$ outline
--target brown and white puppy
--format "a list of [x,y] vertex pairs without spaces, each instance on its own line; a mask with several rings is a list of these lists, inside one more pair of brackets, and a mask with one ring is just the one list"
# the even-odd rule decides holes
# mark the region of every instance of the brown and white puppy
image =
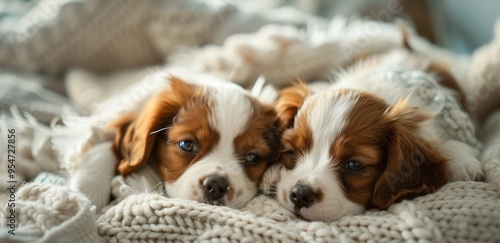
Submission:
[[110,127],[116,131],[113,149],[119,160],[117,170],[123,176],[127,176],[147,164],[152,165],[163,180],[167,194],[171,197],[187,199],[215,205],[221,205],[237,208],[244,206],[255,194],[262,176],[269,165],[278,157],[280,136],[277,130],[278,118],[273,107],[260,102],[247,91],[235,84],[222,81],[205,85],[189,83],[175,77],[170,77],[168,87],[149,99],[140,111],[124,115],[113,122]]
[[465,180],[476,179],[482,176],[481,166],[475,150],[466,144],[445,136],[440,136],[436,116],[424,112],[423,102],[411,94],[412,90],[405,83],[386,80],[386,73],[400,63],[411,63],[405,68],[427,67],[411,53],[404,50],[374,57],[341,74],[329,90],[314,94],[305,84],[298,84],[282,91],[276,106],[282,122],[290,127],[283,134],[282,141],[284,148],[281,162],[285,168],[279,173],[280,179],[276,186],[276,198],[282,205],[300,217],[309,220],[334,221],[346,215],[357,214],[367,209],[386,209],[397,202],[433,192],[451,180]]

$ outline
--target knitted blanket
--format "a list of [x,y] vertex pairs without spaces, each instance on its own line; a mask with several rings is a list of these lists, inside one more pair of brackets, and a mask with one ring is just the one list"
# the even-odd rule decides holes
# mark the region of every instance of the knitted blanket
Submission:
[[[146,182],[143,178],[149,178],[147,170],[144,174],[132,178],[138,186],[133,187],[134,181],[125,181],[120,176],[113,179],[113,192],[118,198],[112,205],[97,213],[86,197],[79,192],[64,186],[64,178],[48,173],[43,173],[32,183],[24,185],[16,194],[17,211],[16,216],[16,235],[6,234],[9,214],[6,205],[1,212],[2,216],[0,239],[25,242],[37,240],[41,242],[96,242],[103,240],[110,242],[125,241],[210,241],[267,242],[284,241],[288,242],[383,241],[472,242],[497,242],[500,238],[500,192],[499,188],[500,144],[496,143],[485,149],[482,160],[485,168],[490,168],[486,172],[486,182],[456,182],[448,184],[435,193],[393,205],[386,211],[371,210],[356,216],[348,216],[332,223],[316,222],[307,222],[297,218],[279,205],[276,201],[264,195],[258,196],[242,209],[238,210],[178,199],[167,198],[159,192],[154,191],[156,181]],[[492,137],[500,142],[500,132]],[[149,192],[140,192],[145,190],[154,190]]]
[[[240,242],[326,242],[365,241],[376,242],[399,241],[448,242],[500,242],[500,129],[489,132],[487,145],[482,148],[476,137],[473,123],[451,98],[434,99],[438,96],[434,86],[419,85],[422,98],[441,104],[436,111],[442,118],[443,131],[449,136],[465,142],[476,148],[485,169],[485,182],[456,182],[447,184],[435,193],[395,204],[385,211],[371,210],[355,216],[347,216],[333,222],[308,222],[297,218],[266,195],[259,195],[240,210],[166,197],[158,188],[159,180],[148,166],[125,180],[118,175],[112,181],[112,192],[115,198],[109,205],[98,211],[83,194],[67,186],[67,169],[76,169],[85,146],[107,141],[103,129],[109,121],[145,98],[159,87],[154,75],[148,75],[143,81],[131,86],[127,91],[105,102],[88,117],[83,118],[67,115],[62,119],[67,123],[65,127],[53,126],[49,128],[13,109],[12,116],[1,116],[0,123],[3,135],[10,128],[16,128],[20,137],[17,145],[29,148],[19,153],[31,156],[33,163],[19,166],[21,170],[44,164],[54,165],[57,160],[56,167],[40,167],[34,180],[21,186],[13,195],[7,191],[2,194],[5,204],[0,210],[0,241],[30,242],[34,241],[47,242],[189,241]],[[188,55],[186,60],[174,63],[184,70],[202,71],[214,75],[232,78],[245,86],[260,73],[271,83],[279,87],[296,76],[311,81],[325,77],[352,57],[362,53],[374,53],[387,50],[399,44],[394,37],[399,31],[397,26],[380,25],[384,32],[372,38],[371,42],[360,48],[353,33],[354,25],[330,31],[318,40],[293,29],[268,26],[257,33],[233,36],[220,46],[206,47]],[[500,36],[486,50],[467,60],[468,69],[462,72],[477,72],[475,60],[486,60],[479,55],[491,55],[500,45]],[[417,75],[412,71],[394,71],[393,77],[406,78],[417,83],[428,76]],[[490,77],[491,72],[500,68],[497,54],[497,59],[488,59],[489,67],[482,77]],[[429,46],[416,37],[411,39],[418,51],[429,52]],[[454,55],[430,53],[451,64]],[[118,101],[125,108],[114,112],[107,110]],[[490,87],[498,87],[497,79],[491,78]],[[9,199],[15,199],[15,208],[8,205]],[[2,151],[2,168],[7,165]],[[343,37],[332,37],[332,33]]]
[[88,201],[79,193],[65,187],[42,184],[31,184],[24,187],[17,193],[21,208],[18,232],[28,240],[38,239],[44,242],[95,242],[102,237],[108,242],[127,241],[176,241],[180,242],[193,241],[210,241],[267,242],[284,241],[289,242],[384,241],[471,242],[494,242],[499,240],[500,212],[497,186],[489,183],[479,182],[455,182],[447,185],[434,194],[396,204],[386,211],[368,211],[361,215],[345,217],[333,223],[307,222],[297,219],[274,201],[264,196],[257,197],[240,211],[224,207],[219,207],[177,199],[169,199],[157,193],[146,193],[133,195],[108,209],[95,220]]

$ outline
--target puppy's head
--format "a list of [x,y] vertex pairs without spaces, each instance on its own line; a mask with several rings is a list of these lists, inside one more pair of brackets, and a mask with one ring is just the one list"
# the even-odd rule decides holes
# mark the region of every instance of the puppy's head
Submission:
[[141,112],[122,116],[110,126],[116,129],[115,152],[121,161],[117,170],[121,175],[126,176],[150,161],[165,182],[166,191],[170,197],[182,198],[217,205],[224,205],[237,208],[242,206],[252,198],[264,172],[270,163],[278,157],[280,136],[276,129],[278,122],[274,108],[260,103],[239,86],[230,83],[208,86],[189,84],[173,76],[170,80],[169,88],[150,99]]
[[[392,108],[381,99],[369,93],[343,89],[328,91],[311,96],[306,87],[298,85],[283,91],[277,104],[278,115],[284,120],[289,119],[289,127],[282,136],[283,150],[281,162],[287,170],[282,170],[276,190],[276,197],[281,204],[304,219],[328,221],[336,220],[343,216],[356,214],[370,208],[387,209],[390,205],[403,199],[411,198],[434,191],[448,181],[447,159],[440,154],[432,144],[419,135],[419,125],[429,117],[417,109],[407,107],[404,99]],[[296,110],[296,116],[290,117],[290,111]]]

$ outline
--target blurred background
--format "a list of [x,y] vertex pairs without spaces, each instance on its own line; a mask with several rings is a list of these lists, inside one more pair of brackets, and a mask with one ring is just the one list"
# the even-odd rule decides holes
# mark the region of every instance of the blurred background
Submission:
[[[230,11],[228,5],[233,5],[241,12],[246,12],[248,18],[239,20],[238,30],[230,30],[236,32],[253,32],[267,22],[279,21],[293,23],[303,21],[303,16],[268,10],[287,7],[292,8],[305,14],[327,20],[339,15],[350,17],[366,17],[389,22],[401,17],[414,25],[418,33],[434,43],[459,53],[471,53],[477,48],[491,41],[493,37],[492,29],[500,13],[500,0],[443,0],[439,1],[425,0],[262,0],[212,0],[206,1],[150,0],[132,4],[130,0],[114,0],[102,2],[94,0],[2,0],[0,4],[0,64],[5,67],[11,67],[15,69],[60,74],[69,66],[81,66],[82,58],[75,57],[66,58],[67,65],[57,64],[42,64],[42,60],[25,60],[35,58],[41,54],[63,48],[85,49],[89,45],[103,46],[121,51],[120,48],[130,48],[133,44],[126,46],[114,42],[113,46],[105,45],[118,40],[112,40],[107,36],[137,38],[120,32],[141,32],[133,28],[151,29],[146,32],[155,32],[152,29],[161,29],[161,22],[162,14],[167,28],[173,20],[165,18],[171,8],[178,8],[178,6],[169,6],[169,2],[173,3],[184,2],[192,7],[186,7],[186,13],[196,8],[223,8],[203,11],[198,17],[202,19],[212,13],[220,15]],[[114,65],[118,68],[162,62],[163,56],[146,53],[139,57],[129,56]],[[151,33],[143,40],[135,40],[135,48],[142,48],[145,53],[152,40]],[[187,45],[202,45],[211,40],[206,39],[182,44]],[[110,53],[91,53],[96,59],[104,57]],[[79,45],[71,46],[74,38],[79,38]],[[48,62],[52,56],[57,53],[44,55]],[[93,69],[106,71],[107,67],[100,68],[89,66]],[[127,12],[130,6],[136,6],[132,13]],[[189,21],[190,16],[177,21]],[[97,35],[91,37],[92,32]],[[107,31],[115,33],[103,33]]]
[[[287,5],[293,6],[307,13],[328,18],[332,18],[338,15],[343,15],[347,16],[358,15],[376,17],[383,21],[390,21],[397,17],[411,20],[421,35],[426,37],[432,42],[459,53],[471,53],[477,48],[491,41],[493,37],[492,31],[496,20],[500,17],[500,1],[494,0],[478,0],[474,1],[462,0],[440,0],[436,1],[428,0],[403,0],[399,1],[391,0],[360,0],[356,1],[338,0],[257,0],[258,3],[269,8]],[[402,9],[401,13],[390,16],[386,14],[392,10],[397,10],[400,6]]]
[[118,71],[129,70],[165,63],[169,56],[180,49],[222,44],[227,37],[237,33],[253,32],[270,23],[282,23],[307,29],[311,20],[327,23],[336,16],[344,16],[349,19],[366,18],[392,23],[397,19],[405,19],[422,36],[431,42],[459,54],[471,55],[477,48],[490,42],[494,35],[493,31],[496,20],[500,17],[500,0],[444,0],[440,1],[426,0],[228,0],[143,0],[1,0],[0,5],[0,109],[7,112],[13,104],[23,111],[28,111],[45,124],[60,113],[63,105],[71,105],[72,101],[67,98],[69,85],[64,82],[68,71],[77,68],[104,75]]

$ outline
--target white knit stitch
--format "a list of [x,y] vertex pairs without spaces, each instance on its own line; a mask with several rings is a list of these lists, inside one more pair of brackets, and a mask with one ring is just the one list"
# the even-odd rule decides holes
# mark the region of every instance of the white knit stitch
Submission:
[[423,103],[424,107],[430,107],[436,103],[440,103],[437,108],[431,108],[431,112],[435,112],[441,118],[436,120],[442,127],[442,131],[449,137],[467,144],[476,150],[478,156],[482,146],[479,140],[477,139],[474,125],[468,114],[461,109],[455,99],[450,94],[438,94],[437,88],[435,85],[432,77],[419,71],[404,71],[395,69],[396,70],[388,72],[386,75],[388,79],[405,83],[413,88],[413,95],[418,97]]
[[496,111],[496,112],[490,115],[486,122],[484,122],[483,127],[481,132],[484,142],[487,147],[484,152],[482,156],[482,160],[485,173],[486,181],[495,184],[498,188],[500,193],[500,136],[496,135],[500,133],[500,126],[497,124],[500,124],[500,111]]
[[[109,210],[97,220],[100,234],[112,241],[124,237],[130,240],[141,239],[147,231],[149,239],[160,239],[166,234],[177,239],[192,241],[196,239],[201,240],[266,240],[276,241],[280,240],[295,241],[329,241],[337,239],[378,240],[408,240],[436,242],[460,240],[471,240],[500,239],[500,233],[495,233],[494,227],[500,227],[498,194],[494,185],[478,182],[457,182],[446,186],[436,193],[416,199],[412,202],[407,201],[393,206],[386,212],[368,212],[363,215],[344,218],[337,222],[328,223],[314,222],[309,223],[291,218],[284,224],[266,217],[254,216],[263,214],[259,204],[272,200],[262,195],[249,203],[245,212],[176,199],[169,199],[153,193],[132,195]],[[278,204],[274,204],[274,209],[280,212]],[[469,217],[474,214],[480,221]],[[161,234],[149,234],[154,232],[164,232]],[[148,219],[147,223],[138,219]],[[483,211],[474,211],[481,207]],[[482,232],[485,234],[478,234],[474,232]],[[456,221],[459,217],[463,221]]]
[[[94,223],[95,219],[90,207],[90,201],[81,194],[66,187],[57,186],[49,184],[38,184],[34,183],[25,185],[18,191],[16,200],[17,222],[16,236],[11,239],[17,238],[23,242],[37,241],[42,242],[96,242],[99,238],[96,227]],[[7,209],[7,204],[4,209],[0,213],[1,217],[0,224],[4,228]],[[0,234],[0,241],[8,237],[5,231]]]

